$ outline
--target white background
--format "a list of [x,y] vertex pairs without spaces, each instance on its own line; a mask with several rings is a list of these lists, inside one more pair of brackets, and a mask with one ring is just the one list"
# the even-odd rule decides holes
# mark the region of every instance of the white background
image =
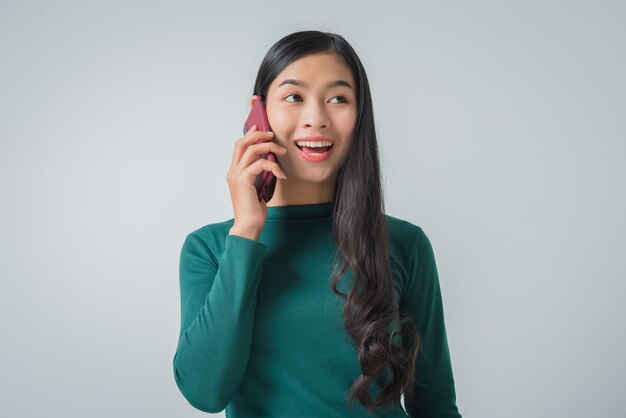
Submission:
[[72,1],[1,1],[0,6],[0,310],[2,374],[0,381],[0,411],[3,417],[197,417],[207,415],[190,407],[176,387],[171,366],[179,330],[178,256],[186,234],[202,225],[233,218],[226,176],[235,140],[240,137],[258,67],[269,46],[290,32],[311,29],[340,33],[352,44],[364,64],[371,84],[383,168],[387,213],[420,225],[431,239],[438,265],[460,412],[467,418],[623,417],[626,269],[625,178],[626,110],[626,5],[617,1],[330,2]]

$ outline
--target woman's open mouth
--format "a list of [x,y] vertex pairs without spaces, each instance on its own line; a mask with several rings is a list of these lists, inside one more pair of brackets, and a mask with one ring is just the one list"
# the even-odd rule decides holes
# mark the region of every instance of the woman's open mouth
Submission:
[[334,145],[321,147],[310,147],[300,146],[296,145],[299,150],[299,154],[306,160],[312,162],[318,162],[324,160],[330,156],[332,149]]

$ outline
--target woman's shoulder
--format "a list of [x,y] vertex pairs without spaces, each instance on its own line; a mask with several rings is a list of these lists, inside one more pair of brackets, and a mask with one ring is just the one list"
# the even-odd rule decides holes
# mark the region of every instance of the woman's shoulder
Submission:
[[414,248],[417,240],[419,240],[425,234],[421,226],[409,220],[385,214],[390,242],[396,246]]
[[411,282],[415,280],[414,274],[418,265],[425,263],[432,263],[433,259],[432,247],[429,238],[426,234],[421,226],[408,220],[392,216],[386,215],[388,228],[390,259],[395,276],[399,279],[400,293],[402,300],[406,294]]
[[222,253],[225,239],[234,223],[234,218],[219,222],[206,224],[195,228],[188,232],[185,238],[185,243],[194,242],[206,248],[211,253],[214,255],[218,255]]
[[234,220],[233,218],[223,221],[206,224],[202,226],[197,227],[189,232],[188,231],[188,235],[194,235],[204,239],[215,237],[222,238],[229,233],[230,228],[233,226]]
[[389,249],[391,260],[396,269],[398,269],[401,277],[406,278],[415,264],[416,257],[421,257],[423,253],[421,249],[425,244],[430,242],[421,225],[406,219],[386,214],[387,226],[389,241]]

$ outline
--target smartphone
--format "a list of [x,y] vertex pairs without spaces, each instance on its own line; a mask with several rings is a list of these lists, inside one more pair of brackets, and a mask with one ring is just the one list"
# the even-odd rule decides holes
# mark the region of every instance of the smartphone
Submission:
[[[252,108],[244,124],[244,135],[250,130],[253,125],[256,125],[258,131],[272,132],[271,130],[262,96],[257,96],[253,103]],[[255,178],[255,185],[259,201],[264,200],[268,202],[273,196],[277,179],[273,172],[264,170]],[[256,159],[264,158],[273,162],[277,161],[276,154],[269,152],[264,154],[259,155]],[[256,143],[261,143],[266,141],[261,140]]]

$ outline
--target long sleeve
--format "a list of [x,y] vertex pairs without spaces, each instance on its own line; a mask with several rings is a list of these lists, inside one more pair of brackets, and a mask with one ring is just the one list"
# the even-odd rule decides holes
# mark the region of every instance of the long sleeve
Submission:
[[178,345],[173,360],[174,378],[179,389],[190,404],[201,411],[215,413],[224,410],[232,398],[246,369],[250,353],[257,295],[266,247],[263,243],[235,235],[226,235],[222,254],[217,261],[216,255],[198,235],[192,232],[185,238],[180,257],[180,275],[181,325]]
[[442,297],[434,253],[431,242],[419,226],[415,250],[411,259],[410,274],[408,283],[402,297],[401,309],[413,316],[413,322],[418,332],[422,338],[423,352],[419,354],[416,363],[416,380],[413,393],[416,403],[404,402],[407,412],[411,418],[461,418],[457,406],[454,380],[445,325]]

